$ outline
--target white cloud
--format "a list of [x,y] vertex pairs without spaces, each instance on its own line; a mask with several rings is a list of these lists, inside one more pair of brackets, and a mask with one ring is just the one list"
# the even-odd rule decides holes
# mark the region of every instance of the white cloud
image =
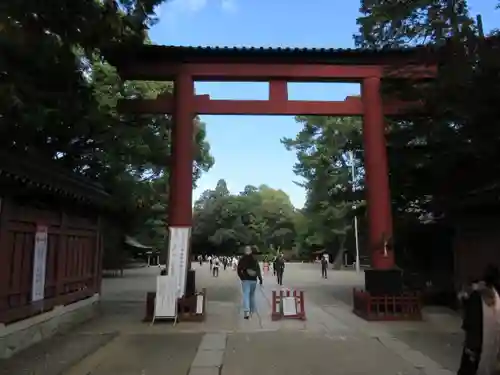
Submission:
[[169,8],[167,11],[191,13],[197,13],[203,10],[207,7],[214,4],[219,7],[225,12],[232,13],[236,11],[237,7],[236,0],[173,0],[168,3]]
[[222,10],[229,13],[233,13],[237,11],[237,5],[236,0],[221,0],[221,6]]
[[162,14],[162,9],[161,5],[158,5],[154,7],[154,11],[157,18],[160,18]]
[[207,0],[182,0],[182,1],[190,12],[198,12],[202,10],[207,4]]

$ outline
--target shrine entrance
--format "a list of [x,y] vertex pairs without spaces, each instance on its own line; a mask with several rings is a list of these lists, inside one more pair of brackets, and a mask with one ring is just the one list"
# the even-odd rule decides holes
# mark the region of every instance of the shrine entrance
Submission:
[[[384,50],[379,51],[363,50],[338,50],[274,49],[252,48],[248,49],[179,47],[145,45],[133,50],[117,50],[109,54],[108,58],[124,80],[174,81],[174,95],[145,100],[141,99],[125,100],[121,103],[121,111],[146,114],[172,114],[174,121],[172,132],[172,153],[170,163],[170,201],[168,210],[171,233],[183,228],[192,228],[192,186],[194,119],[195,115],[294,115],[359,116],[363,117],[363,135],[366,184],[366,195],[369,226],[368,244],[372,262],[372,268],[379,271],[390,270],[394,267],[394,254],[390,245],[393,232],[384,118],[400,114],[416,104],[382,98],[381,87],[386,80],[413,80],[432,79],[435,75],[437,66],[430,53],[424,49]],[[361,84],[361,97],[348,97],[343,101],[332,102],[316,101],[292,101],[288,99],[287,86],[288,82],[341,82]],[[195,81],[269,82],[269,100],[213,100],[207,95],[196,95],[194,88]],[[184,247],[189,248],[189,238],[184,236]]]

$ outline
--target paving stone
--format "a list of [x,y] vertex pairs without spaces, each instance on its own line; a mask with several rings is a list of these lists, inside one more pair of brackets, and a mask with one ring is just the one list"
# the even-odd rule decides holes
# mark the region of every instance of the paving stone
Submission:
[[192,367],[190,370],[189,375],[220,375],[220,368],[218,367]]
[[192,363],[191,367],[219,367],[222,365],[224,354],[224,350],[202,350],[198,351],[194,360]]
[[411,364],[417,368],[425,370],[426,372],[431,371],[441,371],[442,367],[436,362],[424,355],[420,352],[416,350],[411,349],[408,345],[401,341],[394,338],[380,337],[379,336],[378,340],[382,345],[396,353],[401,357]]
[[200,346],[198,350],[224,350],[226,346],[227,335],[224,333],[208,333],[206,334],[205,334],[201,342]]

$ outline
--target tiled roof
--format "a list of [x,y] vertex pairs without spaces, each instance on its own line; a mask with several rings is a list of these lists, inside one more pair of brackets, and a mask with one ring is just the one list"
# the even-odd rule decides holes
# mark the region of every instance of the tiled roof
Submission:
[[[362,64],[378,64],[382,59],[401,58],[407,61],[417,60],[421,62],[435,62],[445,57],[447,49],[446,47],[426,46],[395,48],[369,49],[365,48],[356,48],[338,49],[334,48],[254,47],[183,46],[161,45],[139,45],[141,46],[129,47],[118,46],[103,52],[109,62],[116,66],[122,66],[134,60],[141,60],[145,61],[160,60],[167,62],[222,62],[238,62],[242,60],[249,62],[265,62],[269,60],[292,63],[312,63]],[[490,48],[500,48],[500,35],[486,37],[482,42]]]
[[0,179],[14,181],[19,184],[25,186],[30,186],[41,192],[43,191],[51,195],[63,197],[69,197],[78,200],[91,202],[106,205],[111,198],[101,185],[70,172],[62,169],[55,163],[42,161],[34,155],[26,155],[12,154],[5,152],[0,152]]
[[162,60],[171,62],[214,61],[237,62],[241,60],[249,61],[266,59],[279,60],[291,63],[327,63],[331,62],[340,63],[375,63],[382,58],[392,58],[399,57],[407,59],[421,59],[425,57],[429,58],[435,50],[428,47],[406,48],[362,49],[307,48],[294,48],[290,47],[282,48],[260,47],[226,47],[143,45],[135,48],[116,48],[108,51],[104,54],[113,65],[122,65],[133,60],[149,61],[154,60]]

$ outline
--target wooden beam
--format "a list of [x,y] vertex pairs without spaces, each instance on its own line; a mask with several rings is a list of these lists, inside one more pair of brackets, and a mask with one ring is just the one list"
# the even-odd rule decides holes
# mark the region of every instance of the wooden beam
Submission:
[[355,82],[360,80],[365,77],[374,76],[380,77],[382,73],[382,67],[374,65],[359,66],[341,65],[321,65],[317,64],[305,65],[269,64],[208,64],[204,65],[200,64],[188,64],[183,67],[198,81],[262,81],[266,82],[276,80],[281,80],[289,82],[306,81],[340,81]]
[[270,81],[269,84],[269,100],[276,101],[288,101],[288,82],[286,81]]
[[122,79],[129,80],[140,80],[173,81],[176,75],[182,72],[193,76],[196,81],[231,82],[263,82],[276,81],[299,82],[360,82],[363,78],[376,77],[425,79],[436,77],[437,66],[413,65],[401,65],[397,66],[379,65],[341,65],[319,64],[294,65],[282,64],[251,64],[247,63],[235,64],[197,64],[191,63],[179,65],[164,63],[132,63],[127,66],[120,67],[119,72]]
[[229,100],[212,100],[199,100],[197,103],[197,113],[201,115],[207,114],[216,115],[309,115],[342,116],[357,116],[362,114],[363,110],[361,102],[357,101],[351,101],[347,102],[341,101],[337,102],[315,101],[294,101],[248,100],[243,101]]
[[[347,97],[345,101],[332,102],[322,101],[293,101],[271,100],[214,100],[210,99],[209,95],[197,95],[195,101],[195,113],[201,115],[313,115],[336,116],[363,116],[363,105],[360,97]],[[160,99],[147,99],[119,100],[119,110],[125,113],[148,114],[171,114],[173,110],[173,102],[171,97],[163,95]],[[409,110],[410,104],[401,102],[392,102],[384,105],[384,113],[389,116],[394,115],[399,115]]]

